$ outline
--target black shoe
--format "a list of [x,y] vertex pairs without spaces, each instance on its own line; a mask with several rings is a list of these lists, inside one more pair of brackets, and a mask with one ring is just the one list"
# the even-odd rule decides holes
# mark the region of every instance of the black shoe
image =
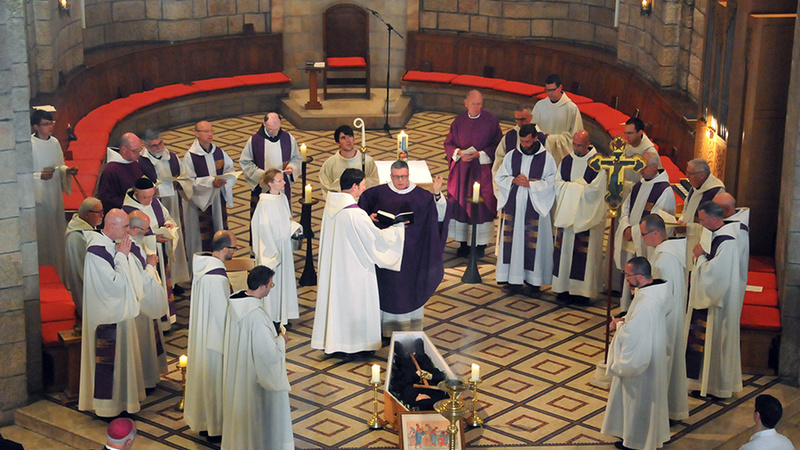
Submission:
[[587,306],[591,304],[590,298],[583,296],[575,295],[571,295],[570,298],[570,303],[571,303],[577,306]]
[[675,425],[679,424],[679,420],[677,420],[669,419],[669,424],[670,428],[675,426]]
[[515,294],[520,293],[524,290],[522,285],[512,284],[507,284],[507,283],[502,285],[501,290],[502,292]]
[[146,391],[146,395],[149,396],[153,394],[155,392],[156,388],[157,387],[152,387],[154,388],[146,388],[145,391]]
[[176,283],[173,287],[173,294],[176,295],[183,295],[186,291],[185,289],[177,284]]
[[385,347],[390,346],[391,342],[391,337],[382,337],[381,342],[382,340],[382,347]]
[[199,434],[202,437],[208,437],[208,432],[206,431],[200,431]]
[[628,311],[622,311],[613,317],[618,318],[622,318],[626,316],[627,312]]
[[470,253],[470,246],[468,245],[464,242],[462,242],[460,246],[457,250],[456,252],[456,256],[461,257],[468,257]]
[[560,302],[569,303],[571,295],[567,292],[561,292],[556,294],[556,300]]
[[288,329],[292,328],[292,326],[291,322],[286,321],[288,322],[285,324],[284,325],[285,328]]
[[215,436],[210,436],[210,435],[206,437],[206,440],[210,443],[221,443],[222,441],[222,437],[221,435]]
[[485,253],[486,245],[478,245],[476,248],[476,257],[481,258],[485,256]]
[[539,298],[540,294],[541,291],[540,286],[536,286],[530,285],[528,291],[527,296],[531,298]]
[[709,400],[714,401],[721,400],[721,398],[713,395],[711,394],[707,394],[706,396],[702,396],[700,390],[692,390],[688,395],[696,399],[704,400],[708,401]]
[[633,448],[627,447],[623,445],[623,441],[619,441],[614,444],[617,449],[626,450],[634,450]]

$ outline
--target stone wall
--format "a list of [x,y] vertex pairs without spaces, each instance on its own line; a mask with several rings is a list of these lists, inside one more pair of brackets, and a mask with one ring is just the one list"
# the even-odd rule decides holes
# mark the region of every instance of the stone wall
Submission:
[[431,31],[465,32],[515,38],[535,38],[582,43],[614,49],[617,43],[617,32],[613,26],[615,0],[572,0],[566,1],[544,0],[508,0],[504,1],[492,0],[420,0],[420,31]]
[[5,194],[0,206],[0,425],[5,426],[13,421],[14,409],[26,405],[29,393],[41,390],[41,343],[39,325],[38,277],[35,216],[32,180],[32,163],[29,120],[29,81],[26,40],[25,0],[4,0],[0,5],[0,77],[4,82],[0,84],[0,188]]
[[79,2],[74,1],[69,14],[59,11],[58,2],[49,0],[28,0],[25,5],[26,13],[26,32],[28,47],[28,61],[30,61],[30,83],[31,95],[35,96],[40,93],[48,93],[55,92],[59,82],[59,72],[66,76],[73,70],[83,64],[83,35],[81,27],[81,13],[79,9]]
[[[796,386],[800,381],[800,99],[800,79],[795,76],[790,80],[787,110],[783,155],[781,191],[776,250],[776,266],[778,270],[778,285],[780,297],[782,328],[780,355],[780,375]],[[798,73],[800,69],[800,21],[795,20],[793,56],[790,73]],[[800,15],[800,5],[797,14]]]
[[86,28],[83,35],[85,49],[89,49],[107,45],[141,41],[155,41],[172,42],[241,34],[245,24],[252,24],[256,33],[270,32],[270,0],[85,0],[86,10]]

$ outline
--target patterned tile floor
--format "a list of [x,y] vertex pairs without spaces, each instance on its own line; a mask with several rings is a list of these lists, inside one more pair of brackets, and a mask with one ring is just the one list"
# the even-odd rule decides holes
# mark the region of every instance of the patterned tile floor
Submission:
[[[603,300],[583,308],[561,306],[548,290],[537,299],[504,294],[494,282],[494,258],[492,249],[478,262],[483,284],[462,284],[460,280],[466,261],[455,257],[455,245],[451,243],[445,251],[446,275],[438,290],[426,306],[424,329],[456,374],[467,377],[472,361],[481,364],[483,379],[480,398],[485,427],[466,431],[467,447],[492,449],[555,446],[607,447],[617,439],[599,433],[608,392],[589,385],[595,363],[603,358],[605,306]],[[296,448],[303,449],[334,448],[397,448],[399,438],[394,430],[369,431],[365,425],[372,412],[371,389],[367,383],[372,363],[382,364],[384,370],[389,347],[385,347],[369,360],[350,362],[325,357],[323,352],[309,348],[317,288],[299,287],[301,317],[290,328],[287,357]],[[180,375],[175,366],[178,356],[185,353],[189,306],[188,293],[179,299],[178,321],[166,340],[171,370],[154,394],[148,397],[136,417],[142,434],[172,447],[184,449],[217,448],[186,427],[181,414],[173,409],[180,397]],[[426,159],[432,173],[446,175],[447,168],[441,145],[454,115],[446,113],[416,113],[408,124],[411,159]],[[682,448],[680,438],[700,426],[711,421],[777,383],[775,377],[745,376],[745,391],[731,401],[702,401],[690,399],[691,417],[672,427],[674,448]],[[247,138],[258,129],[262,116],[249,115],[214,121],[215,141],[236,161]],[[330,132],[306,132],[284,121],[284,128],[293,133],[299,142],[305,142],[314,161],[309,166],[309,178],[316,194],[321,194],[316,174],[323,161],[337,149]],[[229,210],[229,226],[240,239],[240,246],[249,243],[249,191],[241,179],[235,187],[235,207]],[[377,160],[393,160],[395,141],[380,131],[367,131],[368,152]],[[182,154],[194,139],[192,123],[164,133],[168,148]],[[318,231],[324,205],[322,201],[314,207],[312,225]],[[298,278],[303,267],[304,252],[297,252],[296,265]],[[250,248],[244,247],[237,256],[247,256]],[[513,124],[502,123],[504,132]],[[295,185],[296,195],[300,193],[300,182]]]

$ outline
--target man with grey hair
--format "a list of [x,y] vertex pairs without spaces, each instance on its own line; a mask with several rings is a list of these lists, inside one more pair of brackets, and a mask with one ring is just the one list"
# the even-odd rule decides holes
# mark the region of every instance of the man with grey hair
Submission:
[[711,172],[709,164],[703,158],[696,158],[687,163],[686,174],[691,187],[685,200],[681,221],[686,225],[687,247],[686,259],[687,263],[687,269],[692,270],[692,249],[700,242],[703,232],[703,228],[699,223],[698,209],[699,205],[712,200],[718,194],[725,191],[725,187],[722,181],[715,177]]
[[65,250],[67,259],[67,265],[66,284],[69,289],[75,305],[77,317],[82,318],[84,264],[86,253],[86,239],[85,232],[91,232],[102,223],[104,215],[101,201],[94,197],[88,197],[81,202],[78,210],[67,225]]
[[743,389],[742,382],[739,329],[743,298],[742,285],[738,281],[740,276],[739,255],[736,237],[740,223],[736,222],[725,223],[722,208],[711,200],[700,205],[697,210],[699,224],[711,233],[711,243],[707,248],[699,243],[692,248],[692,255],[697,259],[692,270],[687,314],[690,319],[687,342],[687,374],[693,397],[709,395],[720,398],[728,398]]
[[141,141],[135,134],[130,132],[122,135],[119,144],[119,148],[108,147],[106,158],[107,162],[99,179],[97,189],[97,198],[101,200],[106,214],[112,209],[122,207],[125,194],[134,184],[140,178],[145,175],[139,161],[142,146]]

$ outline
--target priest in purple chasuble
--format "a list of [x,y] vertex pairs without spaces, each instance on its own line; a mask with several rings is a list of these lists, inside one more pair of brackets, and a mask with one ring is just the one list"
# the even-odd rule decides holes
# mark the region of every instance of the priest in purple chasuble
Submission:
[[398,160],[391,165],[391,182],[368,189],[359,198],[358,205],[368,213],[377,227],[383,229],[389,226],[380,223],[376,217],[378,210],[394,214],[413,212],[415,220],[406,227],[401,268],[399,272],[376,267],[380,302],[382,333],[383,337],[390,337],[393,331],[421,331],[423,327],[424,306],[444,278],[443,253],[447,237],[447,203],[440,191],[443,179],[437,176],[433,182],[434,194],[409,181],[409,169],[406,161]]
[[588,133],[584,130],[580,130],[572,136],[573,152],[563,158],[556,173],[555,186],[556,197],[553,212],[553,222],[555,229],[554,258],[552,290],[556,293],[559,300],[577,304],[588,304],[590,300],[597,297],[602,285],[602,248],[607,210],[604,200],[607,176],[605,171],[597,172],[588,167],[588,161],[596,155],[597,151],[591,146]]
[[473,217],[472,206],[468,201],[472,196],[474,182],[480,182],[480,195],[486,202],[477,206],[477,237],[478,255],[482,255],[493,234],[493,221],[496,216],[497,201],[495,197],[492,181],[492,167],[496,148],[502,138],[502,134],[497,117],[482,108],[483,100],[481,93],[476,90],[471,90],[464,101],[467,110],[456,117],[444,142],[444,147],[449,167],[447,186],[449,195],[449,201],[453,203],[451,220],[449,224],[449,236],[461,244],[457,254],[466,257],[469,253]]
[[255,134],[250,137],[242,151],[239,162],[246,179],[251,190],[250,211],[250,217],[252,218],[262,192],[260,182],[266,170],[275,168],[283,171],[283,176],[286,183],[284,190],[285,198],[288,202],[291,210],[291,191],[295,178],[294,174],[299,173],[302,167],[302,158],[299,152],[296,139],[289,133],[281,129],[281,118],[276,112],[270,112],[265,115],[263,124]]
[[131,239],[127,232],[129,224],[128,216],[121,209],[113,209],[106,215],[103,231],[86,233],[87,251],[84,267],[84,279],[80,383],[78,409],[82,411],[92,410],[100,417],[114,417],[125,411],[136,414],[140,409],[140,403],[145,397],[145,388],[135,318],[140,314],[139,301],[134,286],[128,257],[131,247]]
[[520,148],[508,153],[495,179],[498,186],[498,207],[501,213],[496,279],[499,284],[508,284],[503,288],[514,292],[521,291],[523,283],[529,286],[529,296],[537,296],[541,285],[550,285],[553,273],[553,238],[550,211],[555,199],[555,186],[556,165],[553,158],[536,138],[535,124],[527,124],[520,128]]
[[176,321],[176,317],[171,272],[172,267],[169,256],[174,254],[177,235],[180,231],[170,213],[155,195],[156,188],[153,182],[147,177],[142,177],[135,183],[133,188],[126,194],[122,209],[129,214],[135,211],[141,211],[148,216],[150,228],[146,229],[141,244],[142,250],[147,254],[158,254],[158,260],[157,268],[159,275],[159,279],[169,301],[169,314],[162,317],[160,327],[165,331],[170,330],[170,325]]
[[114,208],[122,208],[124,197],[128,190],[145,174],[138,161],[141,150],[141,141],[134,133],[125,133],[120,140],[119,149],[107,148],[106,164],[100,176],[97,188],[97,198],[101,200],[105,213]]
[[212,252],[212,241],[215,231],[227,230],[227,206],[233,207],[233,195],[232,190],[235,180],[223,176],[234,172],[233,162],[224,150],[213,144],[213,127],[208,121],[201,121],[196,124],[195,129],[196,139],[184,156],[183,162],[186,169],[186,177],[193,180],[193,195],[190,204],[184,209],[185,242],[188,256],[200,252]]

